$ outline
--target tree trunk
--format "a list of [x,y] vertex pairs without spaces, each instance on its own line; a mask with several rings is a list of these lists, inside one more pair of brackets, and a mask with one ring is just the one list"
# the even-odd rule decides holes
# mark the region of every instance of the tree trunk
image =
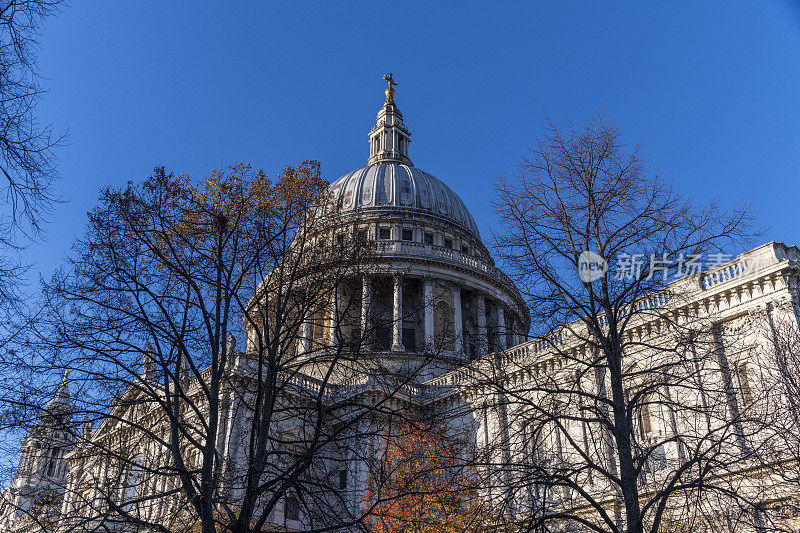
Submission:
[[619,347],[615,346],[610,349],[609,360],[610,375],[614,413],[614,435],[617,449],[620,472],[620,486],[625,507],[627,529],[628,533],[643,533],[637,481],[636,468],[632,452],[631,425],[627,415],[627,408],[622,379],[622,355]]

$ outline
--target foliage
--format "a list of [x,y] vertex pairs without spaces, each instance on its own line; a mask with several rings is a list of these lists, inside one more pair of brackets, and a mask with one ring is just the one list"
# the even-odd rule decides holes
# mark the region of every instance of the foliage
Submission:
[[[317,161],[306,161],[285,169],[273,180],[241,161],[200,180],[159,167],[147,180],[102,192],[99,206],[90,213],[87,236],[77,244],[67,270],[60,271],[45,288],[48,312],[41,334],[41,368],[69,367],[80,393],[76,399],[75,416],[103,422],[100,438],[78,439],[80,448],[98,465],[110,464],[99,487],[104,505],[94,508],[88,503],[75,515],[106,524],[134,523],[163,530],[171,525],[156,522],[146,510],[167,508],[166,516],[196,518],[206,533],[223,526],[235,531],[259,530],[287,491],[297,489],[328,441],[320,434],[333,411],[320,404],[329,380],[323,375],[318,386],[300,390],[296,375],[325,357],[325,372],[334,371],[343,349],[301,353],[297,346],[301,329],[309,316],[321,316],[338,288],[355,275],[364,254],[353,238],[335,247],[325,235],[338,225],[328,199],[329,189]],[[121,503],[115,489],[134,468],[143,479],[167,479],[161,494],[132,494],[134,501]],[[225,450],[229,444],[220,428],[227,428],[242,450],[236,463]],[[283,431],[291,419],[302,429],[289,444]],[[126,435],[124,446],[107,445],[115,431]],[[76,485],[95,486],[88,468]],[[343,311],[353,302],[341,302]]]
[[444,428],[425,426],[414,422],[406,424],[401,431],[389,439],[378,475],[382,482],[373,484],[365,498],[367,505],[372,506],[368,521],[368,529],[373,533],[451,533],[475,530],[485,518],[486,510],[478,495],[477,477],[472,466],[465,464],[458,445],[448,437]]

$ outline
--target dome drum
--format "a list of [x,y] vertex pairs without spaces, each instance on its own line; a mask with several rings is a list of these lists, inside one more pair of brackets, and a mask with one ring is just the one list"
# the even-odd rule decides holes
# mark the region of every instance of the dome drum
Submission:
[[[437,353],[436,360],[450,358],[455,362],[467,361],[494,351],[500,351],[524,341],[528,325],[504,290],[489,283],[463,275],[446,268],[394,263],[390,265],[375,265],[371,272],[351,280],[340,288],[339,299],[346,307],[338,309],[342,317],[336,329],[321,327],[310,328],[299,340],[308,344],[298,346],[298,352],[313,351],[313,346],[329,343],[366,342],[371,352],[386,352],[386,357],[413,361],[416,354],[423,354],[426,359]],[[431,367],[421,373],[429,378],[435,377],[440,369]]]

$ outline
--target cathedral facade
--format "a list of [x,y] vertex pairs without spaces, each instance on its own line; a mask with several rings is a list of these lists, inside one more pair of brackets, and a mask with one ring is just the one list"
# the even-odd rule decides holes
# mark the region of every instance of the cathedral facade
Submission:
[[[366,165],[342,176],[331,185],[332,196],[344,218],[351,217],[360,236],[374,247],[370,268],[352,283],[360,306],[356,322],[363,329],[377,322],[373,350],[386,360],[425,361],[434,346],[438,360],[417,370],[413,383],[401,390],[400,409],[436,409],[447,414],[447,422],[487,473],[484,499],[503,502],[502,519],[521,524],[541,508],[564,509],[590,517],[596,512],[565,486],[538,487],[532,480],[531,460],[581,463],[580,444],[613,462],[612,452],[603,449],[602,436],[592,445],[592,427],[575,423],[561,425],[545,440],[529,435],[530,408],[541,401],[522,392],[545,377],[559,383],[580,380],[565,353],[577,358],[586,348],[579,335],[528,339],[532,318],[515,284],[496,266],[465,203],[443,181],[414,166],[409,155],[410,133],[395,102],[391,75],[385,102],[369,135],[369,155]],[[676,316],[688,308],[694,318],[738,332],[715,345],[715,382],[724,383],[726,396],[718,398],[721,419],[736,417],[743,404],[776,384],[766,358],[769,340],[756,325],[770,319],[797,325],[800,249],[772,241],[692,278]],[[74,427],[67,377],[43,412],[40,423],[22,441],[19,466],[10,487],[4,489],[0,524],[7,531],[70,530],[75,515],[87,512],[81,502],[91,501],[103,467],[88,455],[86,442],[111,444],[120,427],[118,414],[98,426],[84,426],[78,438],[63,428]],[[658,488],[660,472],[689,453],[676,435],[697,430],[697,423],[705,422],[704,436],[716,422],[698,420],[655,403],[639,420],[643,442],[659,442],[642,482]],[[354,516],[368,491],[378,445],[367,438],[344,455],[326,463],[349,463],[333,469],[341,475],[338,486],[349,494],[334,505],[350,506]],[[795,501],[795,490],[766,464],[746,464],[736,488],[769,509]],[[116,476],[121,509],[127,510],[125,498],[144,500],[146,490],[180,499],[180,491],[168,491],[168,481],[139,482],[140,472],[131,470]],[[277,504],[268,527],[300,531],[314,529],[311,519],[288,498]],[[755,531],[764,526],[755,512],[733,525],[727,508],[705,509],[701,527]],[[230,412],[219,429],[223,451],[234,463],[237,447],[242,446],[239,415]],[[139,502],[142,524],[182,511],[168,497]],[[632,334],[651,341],[665,334],[666,325],[655,316],[636,323]],[[620,500],[601,482],[587,482],[594,500],[603,502],[613,517]],[[295,350],[308,352],[317,340],[310,324],[298,337]],[[349,394],[368,394],[372,379],[337,384]],[[780,526],[795,531],[797,526],[787,514]],[[307,375],[302,386],[314,387],[318,376]],[[332,328],[327,343],[344,342]],[[236,372],[247,372],[248,364],[241,364]]]

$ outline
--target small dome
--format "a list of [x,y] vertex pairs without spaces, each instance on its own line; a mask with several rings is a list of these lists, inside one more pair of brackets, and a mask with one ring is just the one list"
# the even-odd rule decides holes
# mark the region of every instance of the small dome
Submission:
[[380,162],[371,164],[342,176],[331,185],[334,198],[345,212],[366,209],[394,208],[414,210],[445,218],[449,221],[464,228],[479,240],[481,238],[474,220],[463,201],[444,183],[430,174],[411,166],[394,162]]

